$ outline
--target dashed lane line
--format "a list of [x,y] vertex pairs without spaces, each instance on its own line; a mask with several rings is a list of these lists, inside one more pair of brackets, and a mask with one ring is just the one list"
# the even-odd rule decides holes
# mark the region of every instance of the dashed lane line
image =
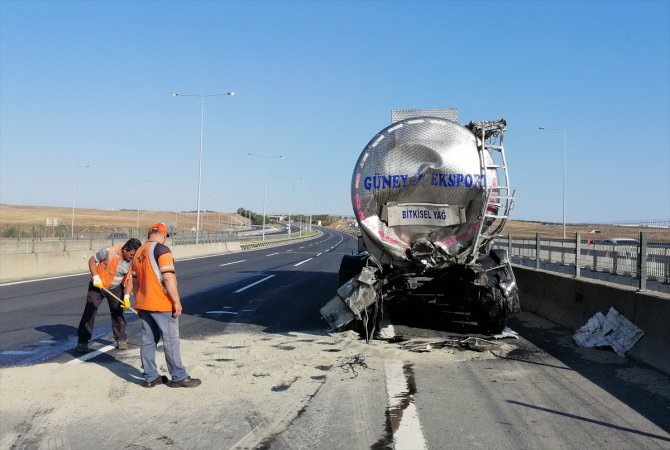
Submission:
[[221,267],[226,266],[243,262],[247,261],[245,260],[239,260],[241,261],[237,261],[221,264],[218,266]]
[[294,267],[300,266],[301,265],[313,259],[314,258],[309,258],[307,259],[302,261],[296,264],[294,264]]
[[275,276],[276,275],[270,275],[262,279],[248,285],[233,292],[234,293],[239,293],[244,291],[252,287],[269,279]]

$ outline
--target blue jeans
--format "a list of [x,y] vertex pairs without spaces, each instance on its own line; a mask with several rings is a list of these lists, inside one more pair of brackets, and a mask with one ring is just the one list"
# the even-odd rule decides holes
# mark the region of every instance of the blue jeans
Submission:
[[172,312],[157,312],[142,310],[138,310],[138,314],[142,322],[141,327],[141,337],[140,356],[144,373],[143,374],[145,381],[154,381],[159,375],[156,363],[156,351],[158,342],[162,338],[163,342],[165,359],[172,381],[179,381],[185,379],[188,375],[181,359],[179,335],[178,319],[172,317]]

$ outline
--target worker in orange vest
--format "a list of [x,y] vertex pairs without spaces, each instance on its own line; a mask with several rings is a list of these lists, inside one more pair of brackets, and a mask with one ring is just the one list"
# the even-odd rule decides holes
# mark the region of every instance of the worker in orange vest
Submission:
[[[130,307],[130,298],[133,288],[130,273],[130,266],[135,253],[142,243],[137,239],[131,238],[122,246],[105,247],[97,252],[89,259],[88,264],[91,274],[85,308],[78,329],[78,343],[76,348],[78,352],[85,353],[89,351],[88,342],[91,339],[96,315],[103,298],[107,298],[112,320],[112,329],[117,348],[125,351],[128,347],[126,335],[126,321],[124,315],[124,308]],[[123,294],[123,305],[114,296],[120,298]]]
[[133,284],[135,292],[136,307],[141,323],[141,336],[140,357],[143,369],[144,386],[148,388],[164,383],[164,376],[160,375],[156,361],[157,343],[162,339],[166,366],[172,378],[166,385],[175,388],[181,387],[188,388],[198,387],[202,381],[189,376],[181,357],[178,320],[182,313],[183,309],[178,288],[173,256],[170,249],[165,244],[170,231],[164,223],[157,223],[150,226],[148,234],[148,241],[141,246],[132,263]]

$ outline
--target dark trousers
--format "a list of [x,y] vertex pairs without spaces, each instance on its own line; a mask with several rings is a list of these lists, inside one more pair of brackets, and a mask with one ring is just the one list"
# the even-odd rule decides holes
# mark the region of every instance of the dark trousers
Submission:
[[[108,303],[111,315],[113,335],[116,341],[126,341],[126,321],[124,315],[124,310],[119,302],[110,295],[103,292],[89,283],[85,308],[78,328],[78,343],[87,343],[91,339],[96,315],[103,298],[107,298]],[[123,286],[118,287],[109,291],[121,299],[123,295]]]

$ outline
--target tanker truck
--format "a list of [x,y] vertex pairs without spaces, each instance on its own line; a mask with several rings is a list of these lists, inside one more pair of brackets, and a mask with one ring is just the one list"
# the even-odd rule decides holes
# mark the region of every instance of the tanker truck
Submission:
[[384,304],[406,302],[412,307],[420,302],[438,305],[458,312],[483,333],[498,332],[503,329],[509,316],[520,311],[517,286],[508,255],[504,249],[492,249],[494,239],[503,229],[514,204],[514,193],[510,188],[503,139],[506,123],[504,119],[460,125],[455,108],[436,110],[393,110],[392,124],[375,135],[363,149],[354,167],[351,182],[351,202],[360,233],[358,254],[344,255],[340,265],[338,294],[320,309],[322,316],[335,330],[355,324],[368,341],[379,331]]

